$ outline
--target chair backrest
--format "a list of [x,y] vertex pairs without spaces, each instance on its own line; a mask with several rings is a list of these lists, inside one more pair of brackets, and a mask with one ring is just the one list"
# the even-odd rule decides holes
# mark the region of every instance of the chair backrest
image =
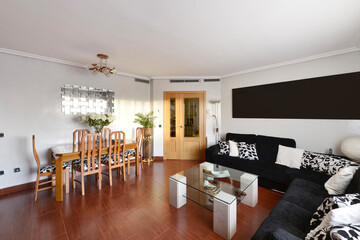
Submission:
[[35,147],[35,135],[32,136],[33,153],[38,169],[38,174],[40,171],[40,160]]
[[[87,129],[78,129],[73,132],[73,149],[74,153],[76,151],[80,151],[79,147],[80,147],[82,139],[85,134],[89,134],[91,132]],[[78,147],[77,149],[75,148]]]
[[136,130],[136,141],[138,145],[138,152],[140,156],[142,156],[142,152],[143,142],[144,131],[143,128],[139,127]]
[[[113,140],[114,140],[113,147],[110,147],[109,150],[109,166],[110,164],[113,166],[119,166],[125,163],[125,133],[122,131],[115,131],[110,134],[110,141]],[[113,158],[114,164],[111,164],[111,161],[110,156]],[[122,152],[122,154],[120,157],[120,153]]]
[[103,143],[105,147],[108,147],[108,145],[110,142],[109,138],[110,139],[111,130],[110,128],[103,128],[101,132],[102,140],[105,142]]
[[[82,139],[81,142],[81,171],[88,174],[94,173],[98,173],[100,168],[100,172],[101,170],[101,163],[100,165],[101,155],[102,143],[101,135],[96,133],[91,133],[89,134],[85,134]],[[84,166],[84,162],[85,158],[87,159],[87,163],[86,164],[87,168],[85,172]],[[98,168],[96,168],[96,161],[98,165]],[[97,139],[98,141],[98,146],[96,146],[97,144]]]

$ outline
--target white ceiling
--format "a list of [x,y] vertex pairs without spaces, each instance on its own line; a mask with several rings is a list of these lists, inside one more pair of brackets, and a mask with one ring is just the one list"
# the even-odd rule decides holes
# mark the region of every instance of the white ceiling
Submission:
[[59,1],[39,0],[2,0],[0,10],[0,47],[88,65],[97,61],[96,53],[104,53],[110,56],[109,63],[116,66],[119,71],[148,76],[217,76],[324,53],[350,48],[359,47],[360,29],[360,0],[175,0],[63,0]]

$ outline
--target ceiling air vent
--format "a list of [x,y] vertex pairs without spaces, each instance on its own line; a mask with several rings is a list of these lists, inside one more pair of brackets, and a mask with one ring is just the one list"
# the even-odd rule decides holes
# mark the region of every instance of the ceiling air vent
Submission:
[[170,80],[170,83],[181,83],[185,82],[185,80]]
[[204,82],[220,82],[220,79],[204,79]]
[[139,82],[148,84],[151,82],[149,80],[139,79],[140,78],[135,78],[135,82]]
[[199,82],[199,80],[197,79],[187,79],[185,80],[170,80],[170,83],[192,83]]

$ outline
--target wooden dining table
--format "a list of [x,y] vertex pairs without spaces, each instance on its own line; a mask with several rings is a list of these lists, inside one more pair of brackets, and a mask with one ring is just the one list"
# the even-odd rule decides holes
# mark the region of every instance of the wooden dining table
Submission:
[[[66,145],[61,145],[55,146],[51,148],[52,154],[52,159],[56,164],[56,201],[63,201],[63,174],[64,172],[62,167],[64,162],[76,160],[81,158],[81,151],[79,151],[78,145],[68,144],[64,144]],[[137,142],[132,140],[127,140],[126,138],[125,143],[125,150],[131,149],[135,149],[136,155],[136,175],[139,175],[139,158]],[[112,145],[105,143],[101,149],[101,155],[108,154],[110,147],[114,147]]]

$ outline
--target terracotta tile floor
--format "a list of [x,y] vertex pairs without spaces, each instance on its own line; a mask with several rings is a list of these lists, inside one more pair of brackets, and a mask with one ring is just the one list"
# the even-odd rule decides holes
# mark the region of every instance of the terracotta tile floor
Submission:
[[[68,239],[213,239],[222,239],[212,232],[212,212],[190,201],[184,206],[178,210],[168,204],[168,176],[199,163],[198,161],[183,161],[171,160],[154,162],[149,165],[144,164],[144,169],[139,176],[135,178],[134,167],[125,184],[120,175],[114,174],[113,187],[109,186],[107,177],[103,175],[103,187],[100,192],[96,186],[95,176],[86,177],[85,197],[81,195],[80,185],[75,189],[71,189],[69,194],[64,194],[64,202],[55,202],[55,190],[39,192],[38,202],[33,202],[34,193],[30,190],[2,196],[0,200],[0,239],[32,239],[36,240],[47,239],[63,240]],[[271,190],[259,187],[259,202],[255,208],[248,207],[242,204],[238,204],[237,225],[237,232],[233,239],[250,239],[266,216],[280,199],[282,195]]]

